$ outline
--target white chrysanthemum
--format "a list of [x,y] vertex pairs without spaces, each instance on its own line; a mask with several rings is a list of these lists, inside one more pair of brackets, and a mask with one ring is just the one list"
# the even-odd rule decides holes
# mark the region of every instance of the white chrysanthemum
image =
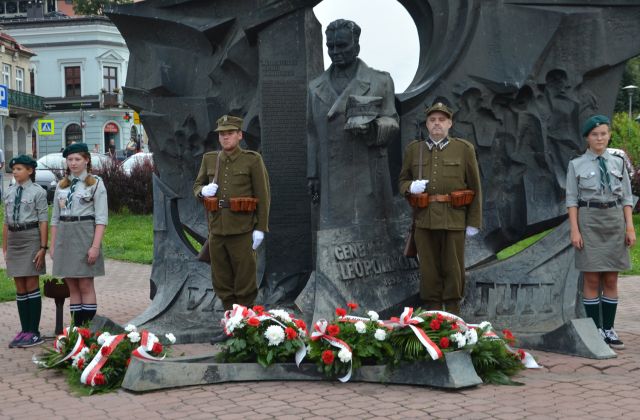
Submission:
[[173,333],[169,333],[165,334],[165,336],[170,343],[173,344],[176,342],[176,338]]
[[276,346],[280,344],[284,341],[285,337],[284,329],[277,325],[273,325],[268,327],[264,334],[265,338],[267,338],[269,346]]
[[148,338],[149,336],[148,341],[151,343],[155,343],[160,341],[158,337],[154,334],[150,332],[149,331]]
[[125,328],[125,331],[130,332],[128,333],[137,331],[137,327],[136,326],[132,324],[128,324]]
[[367,314],[371,320],[375,322],[379,320],[379,315],[377,312],[373,311],[369,311]]
[[491,323],[487,321],[484,321],[480,323],[479,326],[480,329],[490,328],[492,327]]
[[105,339],[112,335],[108,332],[104,332],[97,338],[97,342],[100,346],[104,345],[105,341]]
[[457,343],[457,347],[460,348],[464,347],[466,344],[466,336],[459,332],[456,333],[450,336],[450,338]]
[[478,335],[476,330],[470,328],[465,332],[465,336],[469,345],[473,345],[477,343],[478,339]]
[[361,334],[365,333],[366,331],[366,325],[365,323],[361,321],[357,321],[355,324],[356,331]]
[[226,322],[226,328],[228,332],[228,333],[232,333],[236,327],[237,328],[241,323],[241,319],[231,318]]
[[285,310],[279,309],[275,309],[267,311],[271,314],[271,315],[276,317],[283,321],[288,323],[293,322],[293,321],[290,316]]
[[375,339],[380,340],[378,341],[383,341],[386,339],[386,335],[387,335],[386,331],[382,329],[376,329],[375,333],[374,334]]
[[352,354],[349,350],[342,348],[338,353],[338,358],[339,358],[341,362],[346,363],[350,362],[352,359]]
[[135,343],[139,342],[141,338],[139,333],[135,331],[131,331],[127,336],[129,339],[131,343]]

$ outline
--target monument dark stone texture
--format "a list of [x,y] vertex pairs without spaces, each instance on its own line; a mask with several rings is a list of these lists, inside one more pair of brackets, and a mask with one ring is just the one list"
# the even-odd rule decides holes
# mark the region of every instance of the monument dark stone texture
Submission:
[[[308,314],[320,297],[329,306],[340,302],[331,288],[336,284],[355,289],[391,267],[396,274],[384,278],[397,293],[390,314],[418,298],[414,263],[398,258],[409,221],[409,208],[394,189],[385,223],[321,225],[322,182],[319,207],[306,195],[305,128],[300,126],[308,83],[322,73],[320,29],[310,9],[320,1],[153,0],[118,8],[110,14],[132,51],[124,100],[140,112],[161,174],[155,180],[155,255],[152,279],[158,291],[151,305],[136,321],[181,332],[180,341],[194,340],[214,328],[218,306],[210,290],[209,267],[197,261],[184,232],[202,239],[206,232],[202,207],[188,194],[203,152],[217,144],[210,131],[217,116],[233,111],[245,117],[247,146],[263,152],[274,190],[274,215],[260,266],[261,298],[267,302],[291,302],[299,290],[316,285],[316,293],[302,293],[298,301]],[[462,310],[469,321],[486,319],[532,336],[531,342],[547,345],[554,331],[573,331],[578,342],[584,328],[572,321],[583,315],[577,294],[578,273],[573,270],[573,250],[569,247],[564,204],[564,179],[568,161],[586,147],[577,129],[590,113],[611,114],[625,62],[640,53],[640,0],[587,1],[497,0],[399,0],[415,21],[420,40],[419,63],[415,78],[405,92],[396,95],[396,111],[399,117],[399,138],[385,145],[392,189],[397,183],[402,150],[409,142],[426,134],[424,108],[439,96],[451,102],[455,112],[452,134],[468,139],[476,146],[483,185],[484,229],[466,244],[467,294]],[[527,236],[554,227],[553,240],[537,242],[527,253],[505,261],[496,261],[495,253]],[[280,120],[283,109],[291,114],[291,123]],[[282,132],[296,133],[283,138]]]

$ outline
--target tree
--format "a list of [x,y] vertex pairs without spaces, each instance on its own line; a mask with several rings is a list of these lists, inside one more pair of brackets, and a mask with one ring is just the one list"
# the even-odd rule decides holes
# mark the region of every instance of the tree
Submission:
[[73,6],[74,12],[78,15],[103,15],[106,10],[113,6],[121,4],[131,3],[133,0],[73,0]]
[[640,125],[635,121],[630,121],[628,117],[628,112],[620,112],[615,114],[612,123],[612,132],[610,144],[610,147],[617,148],[624,150],[636,168],[640,165]]
[[[622,90],[623,87],[630,85],[640,86],[640,56],[638,56],[629,60],[626,65],[618,91],[615,107],[615,112],[626,112],[628,116],[629,97],[627,92]],[[632,113],[634,116],[638,114],[640,107],[640,89],[636,89],[633,93],[632,99],[633,109]]]

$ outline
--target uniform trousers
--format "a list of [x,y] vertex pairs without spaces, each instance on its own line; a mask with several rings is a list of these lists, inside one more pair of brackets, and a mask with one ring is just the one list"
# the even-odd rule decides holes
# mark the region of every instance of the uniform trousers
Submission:
[[234,303],[249,307],[253,305],[257,296],[256,271],[256,254],[252,247],[253,242],[251,230],[250,232],[234,235],[220,235],[210,234],[209,240],[213,287],[216,294],[221,300],[225,310],[231,310]]
[[428,303],[450,303],[454,304],[460,301],[464,295],[465,279],[464,249],[465,237],[465,230],[434,230],[415,227],[415,239],[420,265],[421,280],[420,289],[421,299]]

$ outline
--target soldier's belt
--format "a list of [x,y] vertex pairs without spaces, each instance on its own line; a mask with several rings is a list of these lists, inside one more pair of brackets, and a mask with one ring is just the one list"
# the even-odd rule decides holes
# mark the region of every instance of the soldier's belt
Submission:
[[472,190],[458,190],[452,192],[449,194],[431,194],[426,193],[416,194],[411,194],[408,196],[409,204],[415,208],[426,208],[432,202],[451,203],[452,207],[457,208],[469,205],[473,200],[475,196],[475,192]]
[[221,200],[216,197],[205,197],[204,202],[206,209],[211,212],[215,212],[222,208],[227,208],[233,212],[254,212],[256,209],[259,201],[257,198],[249,197],[241,197],[231,198],[227,200]]

